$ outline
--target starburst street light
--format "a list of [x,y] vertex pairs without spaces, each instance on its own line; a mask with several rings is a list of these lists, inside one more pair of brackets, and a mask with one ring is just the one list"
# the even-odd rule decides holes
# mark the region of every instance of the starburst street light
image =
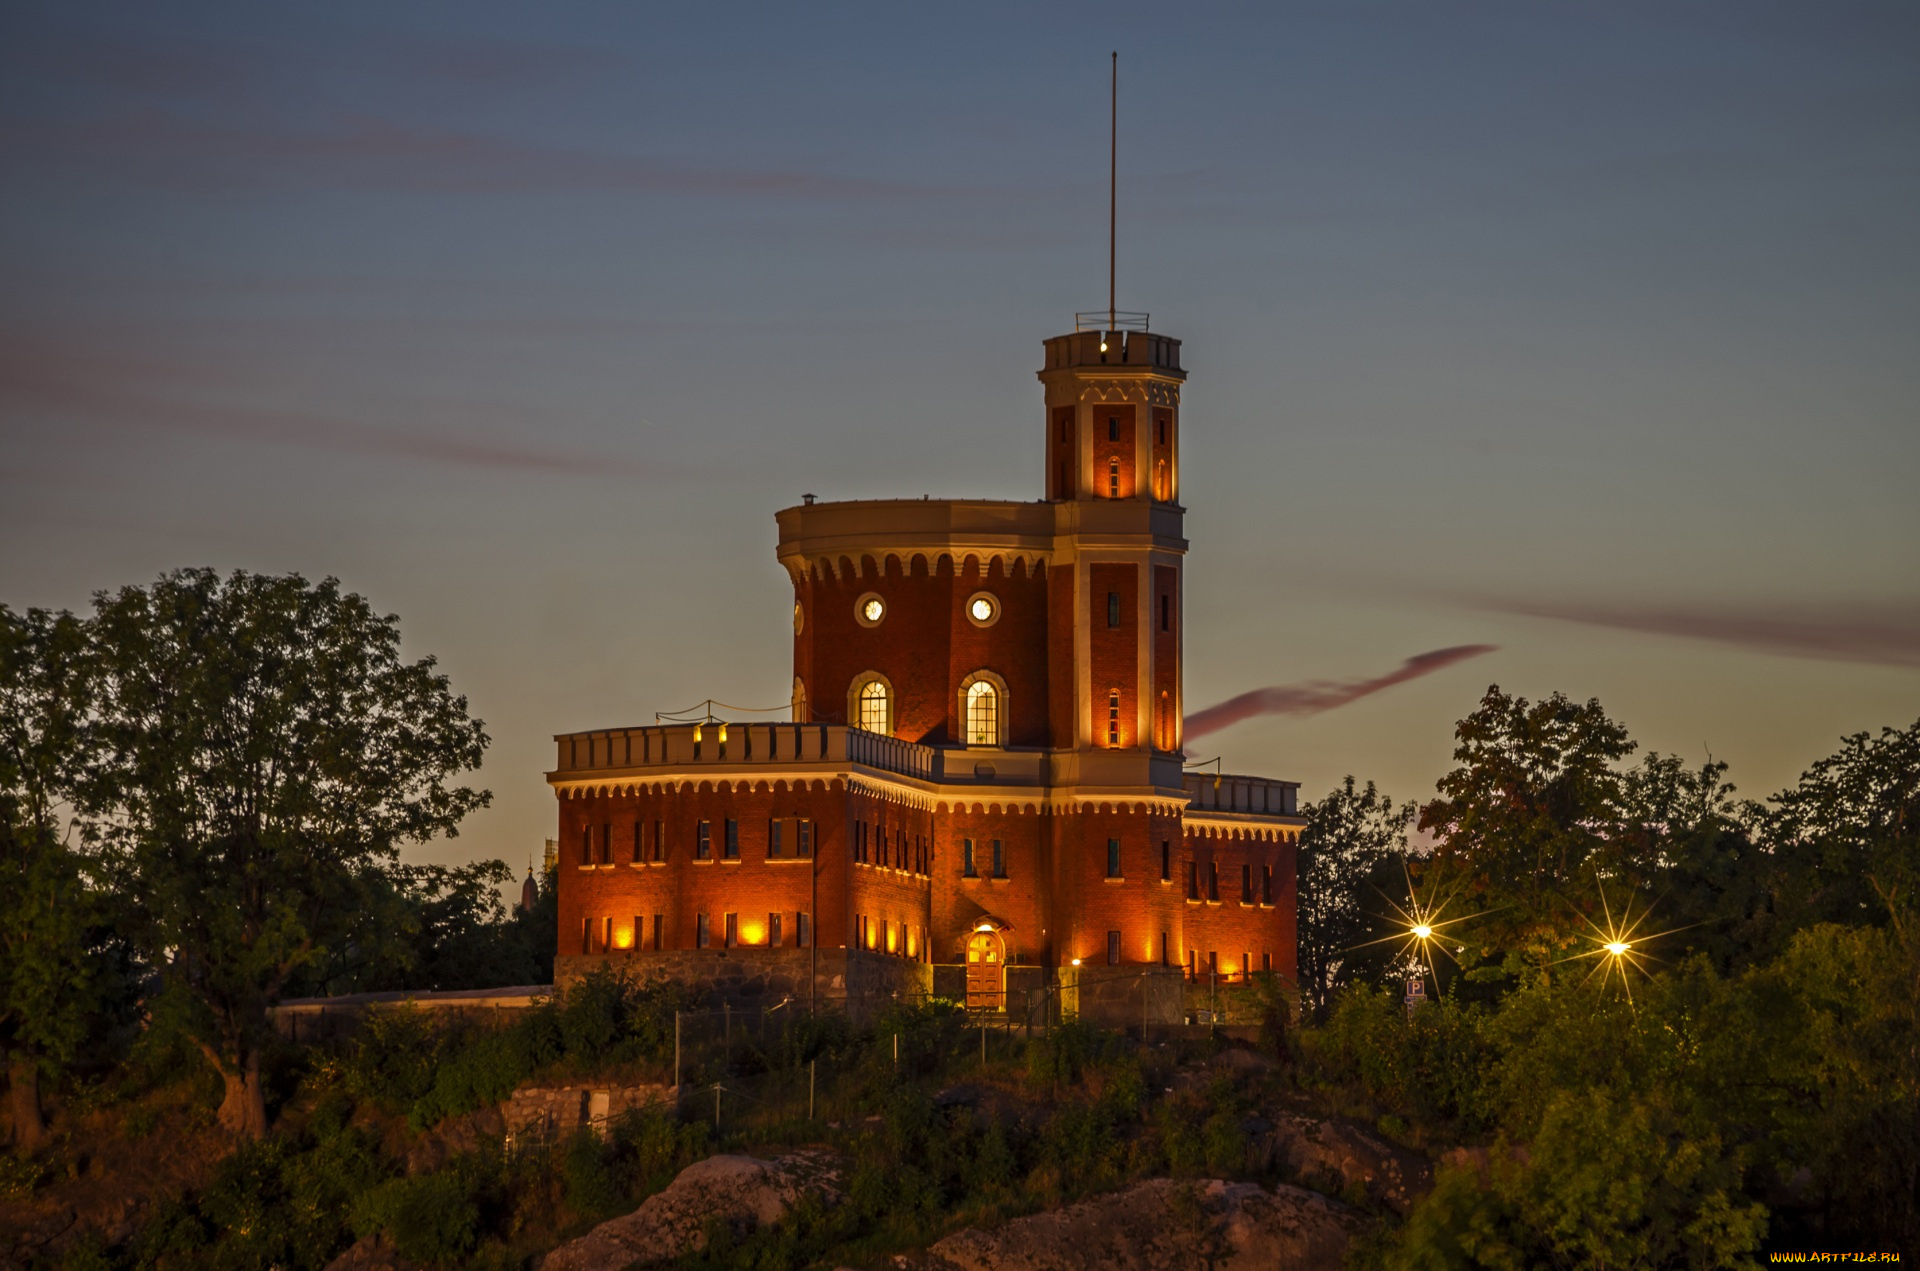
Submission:
[[1444,928],[1465,922],[1478,915],[1469,914],[1446,920],[1441,916],[1453,898],[1453,892],[1435,899],[1431,894],[1424,900],[1419,894],[1403,859],[1402,865],[1407,884],[1408,903],[1404,907],[1390,897],[1383,896],[1405,926],[1381,938],[1358,945],[1354,949],[1399,941],[1401,958],[1415,961],[1426,973],[1438,976],[1433,955],[1435,949],[1452,960],[1453,956],[1440,939]]
[[1593,947],[1562,960],[1571,961],[1592,958],[1597,962],[1582,983],[1589,981],[1596,975],[1602,976],[1603,985],[1617,973],[1630,1004],[1632,1000],[1630,970],[1647,974],[1647,963],[1654,960],[1643,950],[1646,943],[1672,931],[1643,934],[1640,930],[1650,915],[1650,909],[1635,918],[1631,913],[1631,902],[1618,920],[1613,916],[1603,887],[1601,894],[1603,920],[1599,923],[1585,917]]

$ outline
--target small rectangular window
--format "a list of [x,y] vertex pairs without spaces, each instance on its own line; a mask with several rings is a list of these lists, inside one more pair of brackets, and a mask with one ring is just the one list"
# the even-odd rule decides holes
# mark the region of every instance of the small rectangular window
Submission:
[[1170,631],[1170,596],[1163,594],[1160,598],[1160,627],[1163,632]]
[[637,864],[644,862],[644,822],[636,820],[633,824],[633,836],[632,861]]
[[1120,845],[1120,840],[1116,838],[1110,838],[1107,843],[1107,878],[1121,878]]
[[1167,931],[1161,931],[1160,936],[1160,964],[1164,966],[1169,965],[1170,955],[1169,937]]
[[727,818],[724,823],[724,837],[723,850],[726,859],[735,860],[740,858],[739,824],[737,820]]
[[1170,841],[1164,839],[1161,844],[1160,861],[1160,879],[1164,882],[1170,881],[1171,875],[1170,871],[1171,867]]
[[768,859],[776,859],[781,857],[783,853],[783,822],[777,818],[769,819],[768,828]]
[[1263,864],[1262,871],[1262,883],[1261,900],[1263,904],[1271,905],[1273,901],[1273,881],[1272,866]]
[[796,942],[798,947],[810,947],[812,943],[812,935],[811,914],[801,912],[796,915]]
[[664,822],[656,819],[653,823],[653,860],[657,863],[665,860]]
[[1208,900],[1215,902],[1219,901],[1218,871],[1217,862],[1209,862]]
[[652,947],[656,952],[663,949],[663,939],[664,915],[654,913],[652,921]]
[[1167,442],[1167,421],[1163,419],[1158,421],[1157,425],[1158,433],[1158,444],[1164,446]]
[[1118,441],[1120,438],[1120,422],[1118,417],[1109,417],[1108,424],[1108,435],[1110,441]]
[[611,823],[605,823],[602,827],[600,864],[612,864],[612,849]]
[[696,845],[696,860],[710,860],[712,855],[711,834],[711,826],[709,821],[703,820],[698,823]]
[[708,914],[699,912],[696,919],[696,947],[702,949],[710,947],[711,934]]
[[1109,930],[1107,934],[1107,961],[1109,965],[1118,965],[1121,960],[1121,932],[1117,930]]
[[769,914],[767,943],[769,947],[779,947],[782,942],[782,915],[776,912]]
[[1272,971],[1272,955],[1270,950],[1262,953],[1262,971],[1269,973]]
[[1107,596],[1107,624],[1109,628],[1118,628],[1121,624],[1121,598],[1119,592],[1109,592]]
[[594,863],[591,826],[582,826],[581,851],[581,864],[590,866]]
[[974,847],[974,842],[971,838],[962,839],[962,871],[963,877],[972,878],[977,876]]
[[1252,868],[1250,864],[1242,864],[1242,891],[1241,900],[1243,904],[1251,904],[1254,900],[1252,877]]
[[796,851],[798,856],[805,858],[812,856],[812,822],[807,819],[799,819],[797,823],[797,837]]
[[585,917],[583,921],[581,954],[589,954],[593,952],[592,943],[592,917]]
[[736,913],[725,913],[724,918],[724,947],[731,949],[737,946],[738,940],[738,926]]
[[1187,894],[1188,900],[1198,900],[1200,897],[1198,881],[1198,863],[1190,860]]
[[1008,876],[1002,840],[994,839],[991,843],[991,853],[993,873],[994,878],[1004,878]]
[[614,947],[614,918],[609,914],[603,919],[602,947],[604,951],[611,952]]
[[1253,962],[1251,952],[1243,952],[1243,957],[1241,965],[1242,979],[1250,981],[1253,973]]

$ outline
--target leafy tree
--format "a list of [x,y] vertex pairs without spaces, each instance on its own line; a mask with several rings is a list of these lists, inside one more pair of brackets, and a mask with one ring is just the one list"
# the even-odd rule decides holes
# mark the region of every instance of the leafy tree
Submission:
[[72,1061],[102,1000],[103,963],[94,957],[92,928],[97,898],[87,882],[80,859],[65,842],[59,809],[74,779],[86,714],[86,682],[82,666],[84,629],[71,615],[32,610],[21,616],[0,605],[0,1051],[5,1054],[14,1144],[31,1151],[46,1134],[39,1090],[41,1077]]
[[1305,809],[1307,824],[1301,832],[1298,857],[1298,974],[1303,1013],[1322,1020],[1338,990],[1356,977],[1375,978],[1395,952],[1392,945],[1377,943],[1390,928],[1392,912],[1385,899],[1405,892],[1406,831],[1417,809],[1411,804],[1396,805],[1370,782],[1360,791],[1350,774],[1341,785]]
[[[537,914],[507,913],[499,889],[513,880],[511,870],[500,860],[482,860],[463,865],[385,865],[369,868],[363,882],[366,900],[353,933],[289,981],[289,993],[329,994],[410,989],[434,991],[550,982],[557,924],[540,924]],[[549,896],[546,911],[555,909]]]
[[488,794],[448,781],[479,764],[488,737],[430,660],[402,661],[397,618],[377,616],[362,597],[342,593],[336,581],[235,573],[225,580],[202,568],[163,575],[152,586],[96,596],[97,746],[80,803],[139,917],[140,933],[165,985],[155,1018],[181,1028],[224,1079],[220,1124],[242,1136],[259,1138],[268,1123],[259,1060],[270,1039],[269,1008],[295,976],[353,937],[376,868],[394,863],[400,843],[454,834],[464,814],[489,802]]
[[1911,902],[1920,890],[1920,723],[1901,730],[1883,729],[1877,738],[1864,732],[1845,737],[1841,751],[1816,763],[1793,788],[1774,796],[1772,812],[1764,813],[1766,843],[1775,858],[1779,874],[1778,898],[1786,920],[1793,928],[1823,921],[1846,923],[1884,922],[1893,903]]
[[1438,838],[1434,861],[1444,876],[1462,877],[1473,899],[1491,918],[1468,929],[1483,948],[1519,954],[1536,963],[1548,961],[1582,926],[1578,896],[1608,877],[1636,880],[1646,862],[1625,852],[1630,842],[1619,833],[1625,782],[1613,765],[1635,749],[1624,728],[1608,718],[1596,699],[1579,705],[1557,693],[1537,703],[1502,693],[1497,685],[1490,687],[1476,711],[1457,725],[1456,767],[1438,782],[1440,797],[1421,808],[1418,825]]

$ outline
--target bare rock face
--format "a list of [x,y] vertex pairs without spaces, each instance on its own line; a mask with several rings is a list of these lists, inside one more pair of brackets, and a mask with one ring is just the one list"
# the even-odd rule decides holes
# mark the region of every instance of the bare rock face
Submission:
[[1403,1216],[1431,1186],[1431,1164],[1419,1153],[1398,1147],[1353,1124],[1340,1121],[1323,1121],[1283,1114],[1271,1134],[1271,1158],[1288,1169],[1296,1179],[1327,1192],[1350,1195],[1357,1192]]
[[1010,1221],[991,1231],[968,1229],[941,1240],[929,1249],[925,1267],[972,1271],[1266,1271],[1280,1266],[1296,1271],[1339,1271],[1351,1236],[1363,1229],[1364,1221],[1346,1206],[1311,1192],[1283,1185],[1270,1192],[1259,1184],[1151,1179],[1074,1205]]
[[628,1215],[601,1224],[586,1235],[557,1248],[540,1263],[541,1271],[618,1271],[668,1260],[705,1247],[708,1224],[717,1220],[745,1231],[779,1222],[806,1196],[831,1204],[841,1197],[840,1159],[826,1152],[802,1151],[771,1160],[729,1155],[712,1156],[683,1170],[669,1186]]
[[383,1236],[368,1236],[361,1239],[327,1264],[325,1271],[417,1271],[416,1265],[402,1258],[392,1249]]

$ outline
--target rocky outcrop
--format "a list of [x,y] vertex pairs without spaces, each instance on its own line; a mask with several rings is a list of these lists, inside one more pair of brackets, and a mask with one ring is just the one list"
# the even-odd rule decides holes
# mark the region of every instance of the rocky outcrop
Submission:
[[801,1151],[771,1160],[728,1155],[710,1157],[685,1168],[666,1189],[647,1200],[634,1212],[602,1224],[586,1235],[557,1248],[540,1263],[541,1271],[622,1271],[668,1260],[705,1248],[709,1223],[727,1223],[744,1232],[781,1221],[804,1197],[831,1204],[840,1199],[842,1173],[839,1158],[822,1151]]
[[1155,1179],[1060,1209],[1015,1219],[989,1231],[967,1229],[933,1244],[919,1265],[928,1271],[1253,1271],[1282,1267],[1295,1271],[1339,1271],[1351,1238],[1364,1228],[1364,1219],[1343,1204],[1285,1184],[1272,1190],[1252,1183]]
[[383,1236],[368,1236],[360,1239],[326,1265],[324,1271],[418,1271],[417,1265],[400,1257]]
[[1266,1139],[1269,1159],[1308,1187],[1353,1199],[1364,1198],[1404,1216],[1417,1198],[1431,1188],[1431,1164],[1423,1155],[1394,1145],[1352,1123],[1335,1120],[1324,1121],[1282,1113]]

